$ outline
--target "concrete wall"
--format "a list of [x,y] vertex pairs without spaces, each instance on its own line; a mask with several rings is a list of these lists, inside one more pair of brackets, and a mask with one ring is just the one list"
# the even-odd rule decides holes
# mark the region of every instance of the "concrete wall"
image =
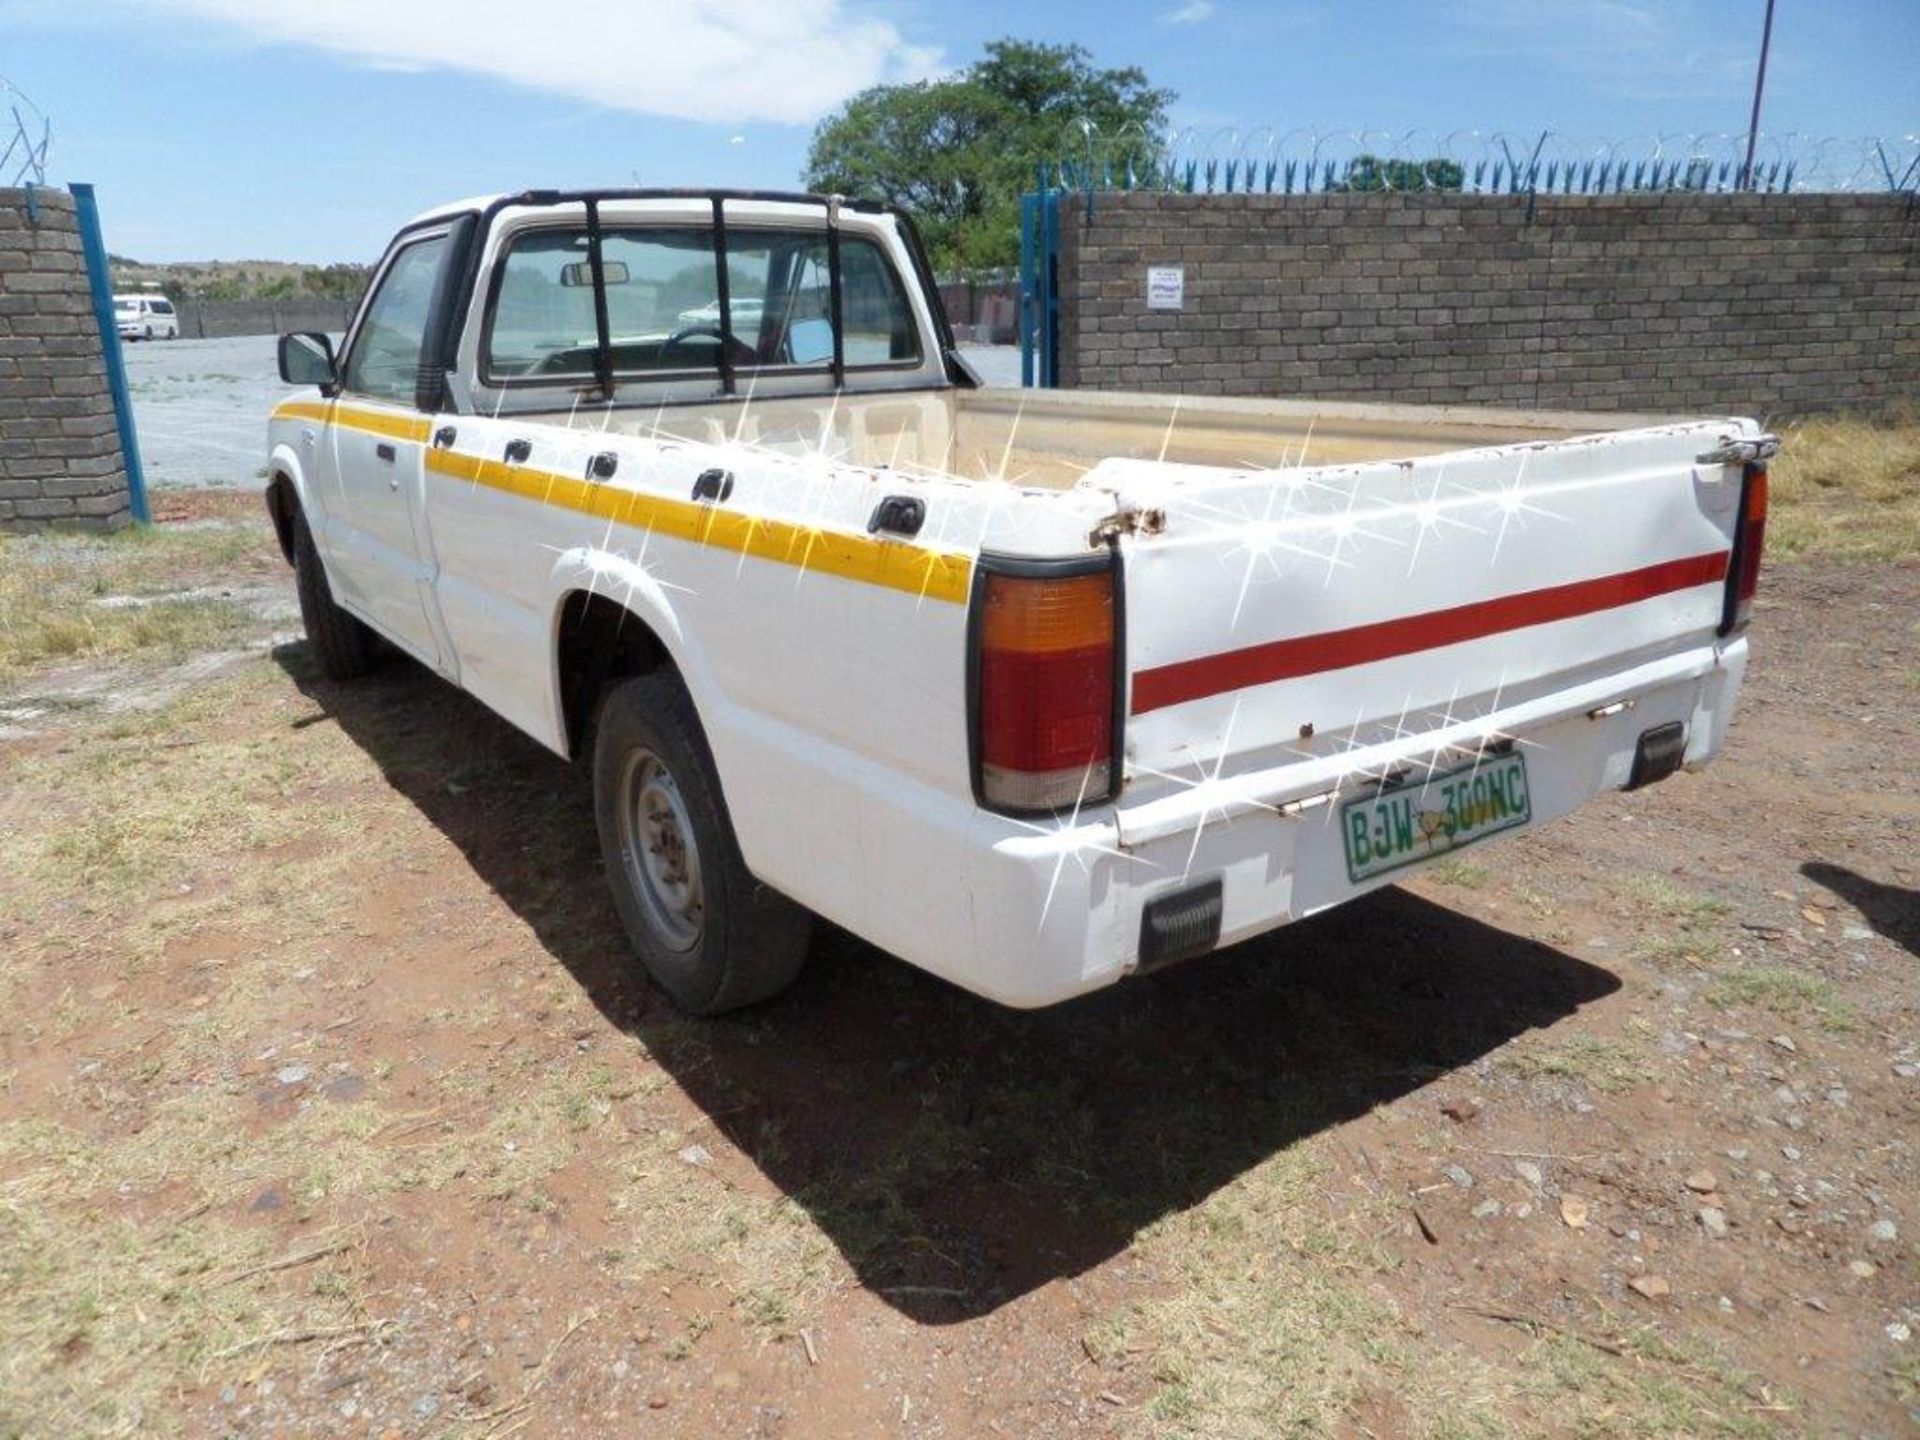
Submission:
[[1017,278],[978,281],[962,278],[941,282],[938,287],[946,313],[956,332],[956,338],[964,343],[1007,344],[1017,341],[1020,285]]
[[[1523,197],[1401,194],[1269,196],[1097,195],[1090,224],[1077,196],[1062,201],[1061,384],[1080,387],[1623,410],[1734,412],[1767,416],[1835,409],[1878,409],[1920,398],[1920,205],[1903,195],[1623,195]],[[1184,267],[1184,309],[1149,310],[1146,294],[1149,265]]]
[[0,188],[0,529],[34,529],[56,524],[114,528],[131,519],[127,481],[71,196],[60,190],[35,189],[37,217],[30,215],[23,190]]
[[178,301],[181,338],[202,338],[249,335],[275,335],[296,331],[318,331],[339,335],[347,328],[356,303],[306,298],[276,301],[262,300]]

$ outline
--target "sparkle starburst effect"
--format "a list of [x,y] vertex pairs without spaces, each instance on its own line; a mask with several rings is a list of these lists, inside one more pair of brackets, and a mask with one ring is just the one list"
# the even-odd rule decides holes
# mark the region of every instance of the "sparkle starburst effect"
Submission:
[[[1133,468],[1093,480],[1075,486],[1041,492],[1056,498],[1097,488],[1113,506],[1166,505],[1176,543],[1229,568],[1233,578],[1225,630],[1255,643],[1288,638],[1288,596],[1365,581],[1369,594],[1392,595],[1385,576],[1415,580],[1436,563],[1458,569],[1466,556],[1496,567],[1506,547],[1536,522],[1566,523],[1544,500],[1554,489],[1529,480],[1530,448],[1516,446],[1505,465],[1449,464],[1459,458],[1308,465],[1311,426],[1296,452],[1194,478]],[[890,477],[912,484],[928,505],[928,522],[916,545],[923,568],[918,604],[952,552],[1029,548],[1042,515],[1031,475],[1021,464],[1024,400],[992,448],[966,457],[924,454],[924,436],[907,424],[862,449],[859,409],[833,396],[800,423],[761,423],[767,402],[749,389],[723,426],[707,433],[662,405],[647,420],[608,405],[570,412],[569,428],[646,441],[620,480],[641,493],[673,492],[687,467],[741,469],[757,500],[780,497],[777,517],[756,505],[706,516],[708,540],[724,519],[738,578],[768,523],[791,527],[794,587],[806,585],[818,550],[844,534],[850,514],[870,506]],[[1496,723],[1510,687],[1504,670],[1496,684],[1463,697],[1457,679],[1443,700],[1406,692],[1392,713],[1363,697],[1345,724],[1304,728],[1300,745],[1272,735],[1272,701],[1252,691],[1236,695],[1215,734],[1176,763],[1131,760],[1133,775],[1162,796],[1187,793],[1180,878],[1190,879],[1209,833],[1254,814],[1334,823],[1338,797],[1392,784],[1423,783],[1533,742],[1502,731]],[[1047,841],[1052,868],[1039,922],[1044,925],[1071,865],[1088,877],[1103,859],[1161,868],[1129,845],[1116,820],[1089,812],[1090,769],[1072,806],[1046,819],[1008,819],[1007,824]],[[598,550],[581,555],[594,589],[625,603],[643,585],[692,595],[662,575],[650,526],[622,548],[622,527],[609,519]],[[1173,403],[1154,460],[1173,454],[1182,406]],[[1312,794],[1298,795],[1285,777],[1293,765],[1313,765]]]
[[1071,808],[1060,812],[1044,823],[1017,817],[1005,817],[1010,824],[1052,842],[1053,866],[1045,899],[1036,926],[1036,931],[1043,929],[1067,865],[1074,864],[1087,879],[1093,875],[1091,856],[1104,855],[1133,864],[1156,868],[1151,861],[1119,847],[1117,834],[1111,842],[1106,837],[1113,828],[1109,825],[1084,825],[1081,818],[1093,772],[1089,766],[1082,774],[1078,792]]

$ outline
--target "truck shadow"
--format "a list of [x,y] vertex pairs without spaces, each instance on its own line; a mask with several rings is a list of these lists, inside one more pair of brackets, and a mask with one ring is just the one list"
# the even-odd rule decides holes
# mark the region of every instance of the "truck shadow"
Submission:
[[713,1023],[683,1020],[634,968],[604,887],[585,780],[463,694],[407,663],[352,687],[317,681],[304,646],[287,646],[275,658],[531,929],[611,1022],[637,1038],[711,1120],[840,1250],[863,1284],[904,1314],[931,1325],[974,1319],[1053,1280],[1080,1275],[1125,1250],[1142,1227],[1192,1206],[1285,1148],[1459,1069],[1527,1030],[1553,1024],[1619,987],[1611,973],[1395,889],[1200,962],[1045,1011],[1020,1013],[977,1000],[823,923],[801,983],[775,1003]]
[[1874,931],[1916,956],[1920,956],[1920,890],[1875,881],[1845,867],[1821,861],[1810,861],[1800,865],[1801,873],[1810,880],[1834,892],[1858,909]]

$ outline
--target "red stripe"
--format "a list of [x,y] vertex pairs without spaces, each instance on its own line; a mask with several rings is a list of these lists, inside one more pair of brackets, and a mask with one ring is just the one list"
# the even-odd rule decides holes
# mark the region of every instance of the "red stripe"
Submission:
[[1611,609],[1725,579],[1727,552],[1717,551],[1634,570],[1325,633],[1290,638],[1140,671],[1133,680],[1132,713],[1136,715],[1242,688],[1364,664]]

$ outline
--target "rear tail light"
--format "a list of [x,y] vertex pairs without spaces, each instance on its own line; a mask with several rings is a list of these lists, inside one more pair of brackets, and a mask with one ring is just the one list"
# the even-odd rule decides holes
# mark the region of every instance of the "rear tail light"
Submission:
[[974,762],[976,795],[984,806],[1008,813],[1053,810],[1110,799],[1116,780],[1118,592],[1113,564],[1105,559],[1098,570],[997,570],[984,563],[974,598]]
[[1737,633],[1748,625],[1761,567],[1769,496],[1767,467],[1762,463],[1752,462],[1744,466],[1740,515],[1729,564],[1725,608],[1720,629],[1723,635]]

